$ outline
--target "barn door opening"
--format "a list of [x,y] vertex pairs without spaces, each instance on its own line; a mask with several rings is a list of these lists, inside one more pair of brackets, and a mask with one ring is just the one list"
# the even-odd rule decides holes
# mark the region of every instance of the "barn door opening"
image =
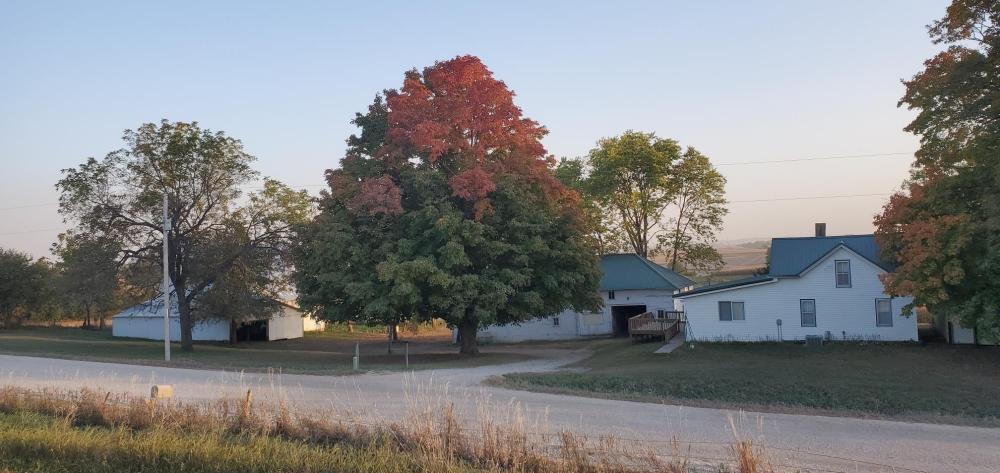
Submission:
[[615,337],[625,337],[629,336],[628,319],[632,317],[646,312],[646,305],[616,305],[611,308],[613,323],[613,332]]
[[258,320],[256,321],[244,322],[237,328],[237,341],[268,341],[268,320]]

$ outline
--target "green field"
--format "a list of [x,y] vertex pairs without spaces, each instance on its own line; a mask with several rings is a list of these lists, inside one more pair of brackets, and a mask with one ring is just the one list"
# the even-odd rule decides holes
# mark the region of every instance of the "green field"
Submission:
[[184,432],[161,429],[145,430],[70,425],[62,418],[47,415],[21,412],[17,413],[0,413],[0,472],[36,473],[61,472],[107,473],[128,471],[208,473],[296,472],[369,472],[373,473],[434,472],[469,473],[485,471],[454,460],[444,460],[409,452],[403,453],[392,447],[390,442],[373,442],[370,446],[316,445],[271,436],[212,432]]
[[[172,344],[172,362],[163,363],[163,342],[114,338],[109,330],[97,331],[57,327],[28,327],[14,330],[0,330],[0,354],[47,357],[80,360],[206,369],[246,370],[250,371],[277,370],[288,373],[317,374],[348,374],[352,372],[352,361],[356,343],[360,345],[362,370],[380,371],[405,369],[405,344],[394,343],[393,353],[389,354],[385,335],[360,330],[353,334],[339,331],[306,334],[305,338],[267,342],[243,342],[233,346],[217,343],[198,343],[193,352],[182,352],[178,344]],[[433,369],[474,366],[523,360],[528,357],[514,353],[486,350],[478,357],[460,357],[447,334],[440,330],[403,337],[410,340],[410,369]]]
[[668,355],[652,354],[656,346],[615,341],[601,346],[593,356],[572,366],[573,370],[544,374],[511,374],[495,381],[507,387],[602,397],[714,407],[740,407],[773,411],[862,414],[892,417],[936,418],[946,422],[998,424],[1000,417],[1000,348],[937,345],[829,344],[822,347],[807,347],[797,344],[699,344],[692,348],[685,346]]

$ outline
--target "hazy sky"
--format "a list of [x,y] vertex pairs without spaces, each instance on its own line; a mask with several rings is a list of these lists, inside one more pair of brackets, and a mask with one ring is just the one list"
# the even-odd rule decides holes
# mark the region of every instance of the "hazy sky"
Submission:
[[348,121],[382,89],[401,86],[403,71],[462,54],[476,54],[514,90],[525,114],[549,127],[546,146],[554,156],[583,156],[598,139],[630,129],[652,131],[696,147],[711,158],[728,179],[727,196],[732,201],[721,239],[809,235],[814,221],[827,221],[829,234],[871,232],[871,220],[886,198],[879,195],[833,199],[745,202],[764,199],[890,193],[906,175],[911,156],[903,155],[761,165],[723,165],[768,160],[913,152],[917,139],[902,131],[913,113],[895,107],[903,89],[899,79],[911,77],[938,48],[930,43],[924,25],[944,14],[945,0],[698,2],[601,3],[467,2],[357,2],[335,5],[331,2],[75,2],[4,1],[0,9],[0,247],[12,247],[43,256],[63,225],[55,207],[58,171],[121,147],[121,131],[163,118],[188,121],[241,138],[263,174],[317,192],[325,169],[336,166],[352,128]]

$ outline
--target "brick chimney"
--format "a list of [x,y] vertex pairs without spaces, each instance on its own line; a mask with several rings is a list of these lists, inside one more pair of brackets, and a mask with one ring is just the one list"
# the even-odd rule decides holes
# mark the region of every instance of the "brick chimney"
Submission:
[[825,237],[826,235],[826,223],[815,223],[815,236],[818,237]]

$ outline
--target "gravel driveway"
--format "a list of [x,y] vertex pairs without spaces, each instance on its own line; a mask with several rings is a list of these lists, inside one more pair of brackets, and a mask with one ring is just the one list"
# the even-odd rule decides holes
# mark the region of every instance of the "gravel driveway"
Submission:
[[610,433],[623,437],[665,441],[675,436],[690,445],[692,457],[722,458],[733,439],[730,418],[736,421],[743,433],[767,444],[774,463],[818,471],[867,471],[996,472],[1000,466],[1000,429],[819,416],[741,412],[722,409],[698,408],[525,392],[482,386],[484,378],[505,373],[551,370],[585,356],[585,352],[560,351],[556,357],[517,363],[470,368],[336,377],[206,371],[0,355],[0,384],[98,389],[146,396],[152,384],[172,384],[179,400],[200,401],[239,396],[253,388],[255,400],[286,400],[299,409],[340,416],[399,419],[416,406],[452,404],[459,413],[474,419],[478,408],[488,404],[499,413],[521,412],[540,428],[551,430],[567,429],[590,435]]

